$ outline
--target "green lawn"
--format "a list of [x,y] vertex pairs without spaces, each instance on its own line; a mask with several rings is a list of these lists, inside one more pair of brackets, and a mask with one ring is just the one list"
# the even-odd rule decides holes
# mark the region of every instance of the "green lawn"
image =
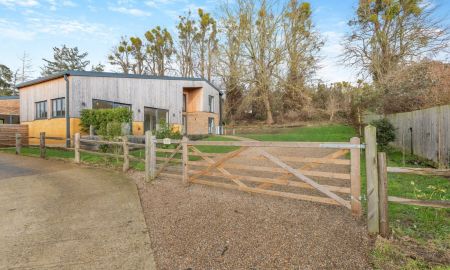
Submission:
[[348,142],[352,136],[356,136],[354,129],[350,126],[344,125],[322,125],[320,126],[301,127],[291,128],[278,128],[273,131],[273,133],[261,134],[238,134],[241,136],[257,140],[266,141],[299,141],[322,142]]
[[[227,153],[239,149],[239,147],[233,146],[215,146],[199,145],[195,147],[200,151],[204,153]],[[207,141],[237,141],[234,139],[229,137],[219,136],[212,136],[204,139],[202,140]]]

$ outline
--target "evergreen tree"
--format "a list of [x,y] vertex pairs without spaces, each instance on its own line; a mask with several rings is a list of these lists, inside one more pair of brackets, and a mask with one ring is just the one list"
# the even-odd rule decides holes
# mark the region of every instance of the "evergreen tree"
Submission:
[[67,70],[85,70],[88,65],[89,65],[90,61],[84,59],[88,56],[88,52],[80,53],[77,47],[71,48],[65,46],[64,44],[61,48],[55,47],[53,49],[54,53],[53,60],[43,59],[46,63],[42,68],[41,74],[44,76],[50,75],[59,72]]

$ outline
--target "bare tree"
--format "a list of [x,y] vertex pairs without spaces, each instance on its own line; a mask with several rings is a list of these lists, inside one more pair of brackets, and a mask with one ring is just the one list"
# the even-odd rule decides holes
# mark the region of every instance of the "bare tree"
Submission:
[[285,45],[287,73],[282,83],[284,90],[282,99],[284,112],[291,111],[299,111],[310,102],[310,98],[306,90],[306,80],[312,77],[317,67],[318,58],[317,54],[323,45],[323,42],[318,34],[314,29],[312,21],[312,11],[309,3],[305,2],[299,2],[296,0],[289,0],[283,16],[283,25]]
[[169,70],[172,57],[175,51],[173,40],[171,35],[166,28],[162,29],[158,26],[144,34],[148,42],[146,51],[147,55],[146,59],[149,72],[155,75],[164,76],[167,70]]
[[19,83],[27,81],[31,79],[32,77],[33,72],[34,72],[32,68],[32,61],[29,55],[25,51],[23,54],[19,59],[21,63],[21,65],[17,73],[17,83]]
[[348,23],[352,30],[348,35],[344,43],[345,49],[343,60],[346,64],[356,67],[362,67],[364,71],[371,75],[375,83],[381,81],[385,75],[394,70],[402,63],[427,56],[432,56],[448,47],[448,29],[442,25],[440,21],[433,19],[434,11],[427,2],[420,0],[414,1],[394,0],[390,1],[378,0],[360,0],[356,15],[357,16]]
[[240,117],[242,101],[244,94],[244,77],[246,73],[243,63],[242,51],[243,47],[244,31],[240,24],[240,16],[239,11],[234,10],[232,5],[223,5],[221,21],[223,37],[220,47],[220,53],[219,65],[220,67],[219,74],[225,88],[226,99],[225,100],[225,118],[232,123],[241,118]]
[[125,37],[121,37],[121,39],[118,45],[113,48],[112,51],[108,57],[108,60],[111,65],[118,66],[122,69],[123,73],[128,74],[131,70],[132,72],[132,65],[130,61],[131,54],[132,48],[128,41],[129,40]]
[[131,37],[130,40],[131,44],[130,45],[131,51],[130,49],[130,54],[133,58],[134,62],[132,64],[132,69],[134,74],[144,74],[145,72],[145,57],[146,59],[145,47],[142,41],[139,37]]
[[191,17],[191,12],[189,11],[186,16],[179,16],[180,20],[177,26],[178,32],[178,41],[177,58],[179,63],[180,75],[184,77],[194,77],[194,54],[195,38],[197,34],[198,29],[196,26],[195,22]]
[[274,89],[275,83],[275,74],[279,65],[282,61],[283,53],[283,49],[279,26],[281,15],[272,13],[272,7],[267,0],[254,0],[250,1],[239,1],[241,26],[244,32],[244,38],[243,42],[244,48],[242,55],[245,61],[248,63],[252,73],[249,79],[249,83],[250,90],[247,97],[254,101],[260,101],[264,107],[266,116],[266,123],[271,124],[274,122],[273,117],[273,112],[271,104],[271,94]]

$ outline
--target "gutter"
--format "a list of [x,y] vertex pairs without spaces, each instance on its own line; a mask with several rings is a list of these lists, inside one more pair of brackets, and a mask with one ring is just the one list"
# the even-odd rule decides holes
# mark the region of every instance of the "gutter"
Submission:
[[69,148],[70,148],[71,144],[70,133],[70,124],[69,105],[69,84],[68,75],[66,74],[64,74],[64,79],[66,82],[66,89],[65,106],[65,110],[66,128],[66,147]]

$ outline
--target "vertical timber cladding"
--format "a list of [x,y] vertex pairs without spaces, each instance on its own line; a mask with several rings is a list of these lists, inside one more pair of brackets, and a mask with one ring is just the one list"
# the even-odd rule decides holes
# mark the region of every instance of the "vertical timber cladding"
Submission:
[[4,125],[0,125],[0,146],[15,146],[15,137],[17,133],[21,135],[22,139],[22,145],[28,145],[28,125],[10,124]]
[[[178,126],[182,125],[183,89],[187,88],[194,89],[201,89],[201,92],[196,102],[196,110],[200,115],[202,112],[206,115],[205,126],[203,134],[207,134],[207,119],[210,113],[205,113],[208,108],[208,95],[214,95],[215,99],[215,107],[217,111],[219,107],[219,95],[218,91],[204,81],[196,81],[192,80],[156,78],[155,79],[137,78],[114,77],[108,76],[102,77],[100,74],[98,77],[84,76],[69,76],[72,80],[73,99],[71,103],[72,105],[70,109],[73,117],[79,117],[81,109],[92,109],[92,99],[97,99],[117,102],[131,105],[133,113],[133,133],[139,135],[143,134],[144,110],[145,107],[151,108],[164,109],[169,111],[169,123]],[[218,119],[218,112],[214,117]],[[195,125],[195,123],[189,123]]]
[[396,139],[394,143],[398,147],[400,147],[407,152],[412,152],[415,154],[434,161],[442,167],[450,167],[450,105],[446,105],[427,109],[410,112],[393,114],[387,116],[396,129]]

